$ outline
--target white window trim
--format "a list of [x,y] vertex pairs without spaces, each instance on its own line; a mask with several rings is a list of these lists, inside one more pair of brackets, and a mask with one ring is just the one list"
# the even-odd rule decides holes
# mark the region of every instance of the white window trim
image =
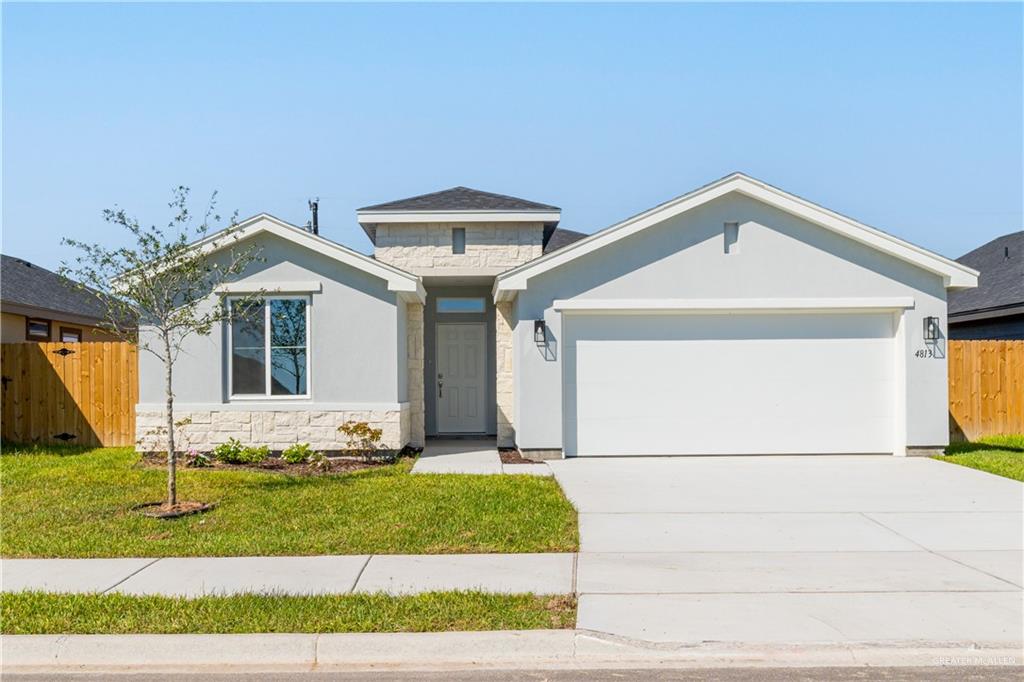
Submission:
[[[254,401],[258,402],[277,401],[312,401],[312,355],[311,342],[312,338],[311,323],[312,297],[297,295],[270,295],[260,297],[263,302],[264,319],[265,387],[265,394],[236,394],[232,393],[233,381],[233,335],[231,327],[231,307],[237,298],[229,296],[224,299],[229,307],[229,315],[227,323],[227,347],[225,356],[228,367],[228,399],[233,402],[241,402]],[[270,393],[272,384],[271,379],[272,367],[270,347],[272,334],[270,332],[270,300],[303,300],[306,304],[306,393],[301,395],[274,395]]]

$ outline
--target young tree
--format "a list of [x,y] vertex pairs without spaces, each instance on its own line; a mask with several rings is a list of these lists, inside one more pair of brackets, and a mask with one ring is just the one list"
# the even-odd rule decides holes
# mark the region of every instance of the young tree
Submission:
[[[165,227],[144,226],[119,207],[103,211],[104,221],[129,232],[131,244],[117,249],[66,238],[61,241],[81,251],[72,264],[63,263],[60,272],[78,287],[93,294],[104,306],[107,325],[111,333],[124,340],[136,341],[141,349],[157,357],[164,366],[165,383],[167,450],[167,508],[174,508],[177,504],[173,371],[176,360],[186,340],[193,335],[209,335],[215,326],[228,318],[229,310],[221,301],[211,303],[209,298],[218,285],[239,275],[253,262],[261,259],[258,248],[240,245],[235,215],[224,229],[217,231],[222,218],[215,214],[216,192],[210,199],[198,224],[189,209],[189,189],[183,186],[175,189],[169,207],[174,215]],[[261,293],[252,293],[241,301],[242,306],[261,297]]]

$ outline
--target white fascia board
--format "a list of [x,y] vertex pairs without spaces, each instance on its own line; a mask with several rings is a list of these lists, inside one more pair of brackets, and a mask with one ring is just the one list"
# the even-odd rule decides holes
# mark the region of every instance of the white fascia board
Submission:
[[316,281],[274,282],[244,281],[221,284],[215,289],[217,294],[243,294],[264,292],[271,293],[284,293],[297,294],[318,293],[322,292],[322,282]]
[[913,297],[847,297],[843,298],[776,298],[668,299],[579,299],[555,300],[552,307],[556,312],[577,313],[642,313],[657,312],[678,313],[727,312],[847,311],[893,311],[913,308],[915,304]]
[[266,214],[260,214],[237,224],[233,234],[226,241],[221,233],[216,234],[198,242],[194,246],[209,254],[220,250],[240,240],[265,232],[325,255],[345,264],[385,280],[389,290],[401,293],[413,293],[420,302],[425,303],[425,290],[419,277],[378,261],[348,248]]
[[371,211],[357,212],[358,222],[362,224],[405,223],[440,223],[477,222],[558,222],[560,218],[560,211]]
[[524,290],[530,278],[700,206],[731,192],[738,192],[780,209],[941,276],[946,287],[976,287],[979,272],[904,241],[744,175],[737,173],[627,219],[536,260],[513,269],[498,277],[495,286],[496,295],[505,290]]

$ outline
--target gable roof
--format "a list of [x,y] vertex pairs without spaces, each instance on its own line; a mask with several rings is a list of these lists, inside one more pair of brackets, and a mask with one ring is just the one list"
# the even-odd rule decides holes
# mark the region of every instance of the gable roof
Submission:
[[947,288],[977,287],[977,272],[968,267],[813,203],[744,174],[737,172],[622,221],[558,250],[498,275],[493,289],[496,300],[506,300],[515,296],[515,292],[526,288],[529,279],[679,215],[733,192],[745,195],[941,276]]
[[425,290],[419,277],[395,267],[376,260],[330,240],[265,213],[261,213],[238,223],[235,227],[234,238],[226,242],[218,241],[223,237],[224,229],[193,244],[193,248],[203,249],[207,253],[214,253],[228,246],[236,240],[244,239],[262,233],[268,233],[319,253],[386,281],[389,291],[395,291],[408,300],[417,300],[425,303]]
[[948,309],[951,317],[1001,309],[1024,307],[1024,231],[1017,231],[997,238],[971,251],[957,260],[962,264],[980,271],[979,286],[974,289],[952,292],[948,299]]
[[69,280],[56,273],[23,259],[3,254],[0,258],[0,301],[8,310],[11,306],[38,309],[40,314],[58,313],[87,319],[101,325],[106,320],[106,308],[98,298],[104,295],[99,292],[91,293],[73,287]]
[[511,196],[482,191],[462,186],[458,186],[449,189],[359,208],[358,211],[521,211],[560,211],[558,207],[531,201]]

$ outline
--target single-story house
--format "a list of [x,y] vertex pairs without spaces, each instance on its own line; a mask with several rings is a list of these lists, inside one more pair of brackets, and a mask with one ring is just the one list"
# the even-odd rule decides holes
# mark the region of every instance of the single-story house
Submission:
[[1017,231],[997,238],[957,259],[961,263],[980,272],[978,288],[951,292],[948,300],[950,339],[982,339],[1001,340],[1024,339],[1024,231]]
[[0,342],[7,343],[32,342],[55,342],[112,341],[118,340],[105,329],[105,306],[100,302],[99,295],[76,289],[58,274],[23,259],[0,254]]
[[[943,446],[948,440],[946,340],[947,292],[977,286],[977,271],[737,172],[580,239],[559,237],[559,207],[461,187],[358,209],[356,217],[375,247],[372,258],[265,214],[242,222],[238,238],[261,246],[265,262],[254,264],[242,277],[210,293],[209,305],[228,305],[243,292],[266,292],[261,306],[239,311],[210,337],[193,337],[176,365],[176,403],[190,447],[207,448],[230,437],[279,449],[297,441],[325,450],[341,447],[337,426],[350,419],[381,426],[386,448],[421,445],[431,436],[494,436],[498,444],[543,457],[733,454],[892,453]],[[140,358],[139,434],[160,425],[164,374],[147,353]]]

